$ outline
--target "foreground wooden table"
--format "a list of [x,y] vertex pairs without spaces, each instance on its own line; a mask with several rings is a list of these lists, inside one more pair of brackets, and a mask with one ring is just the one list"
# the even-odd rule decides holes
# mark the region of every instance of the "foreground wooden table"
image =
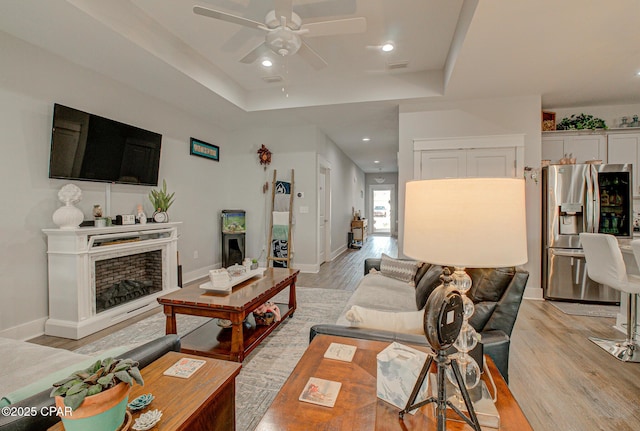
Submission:
[[[156,409],[161,410],[163,414],[159,423],[153,427],[153,431],[224,431],[235,430],[235,379],[242,366],[236,363],[173,352],[169,352],[140,371],[144,380],[144,386],[134,385],[129,396],[130,401],[143,394],[152,393],[155,398],[148,407],[140,411],[132,412],[133,420],[139,417],[141,413]],[[164,371],[180,359],[185,357],[204,359],[208,362],[200,368],[188,379],[163,375]],[[64,425],[60,422],[48,430],[51,431],[64,431]]]
[[[324,430],[349,431],[394,430],[435,430],[437,426],[432,404],[421,407],[415,415],[407,414],[402,421],[398,416],[399,409],[377,398],[376,393],[376,355],[391,343],[321,335],[316,336],[255,430],[266,431],[286,430],[291,431]],[[498,395],[496,406],[500,415],[500,431],[526,431],[532,429],[491,359],[486,360],[497,387]],[[330,408],[299,401],[298,399],[310,376],[343,383],[334,407]],[[351,363],[344,362],[323,358],[324,353],[331,342],[353,345],[358,348]],[[473,430],[470,426],[461,422],[447,421],[447,430]]]
[[[158,298],[158,302],[163,305],[166,318],[166,334],[177,334],[176,314],[184,314],[214,318],[208,323],[193,331],[181,339],[181,352],[240,362],[288,316],[292,316],[296,308],[295,284],[299,270],[288,268],[267,268],[263,277],[250,279],[235,286],[230,294],[221,294],[201,289],[198,285],[189,286]],[[252,311],[276,295],[289,286],[289,298],[287,304],[277,303],[283,319],[268,326],[256,326],[252,316]],[[232,329],[223,329],[218,326],[215,318],[231,320]],[[245,318],[251,327],[244,327]]]

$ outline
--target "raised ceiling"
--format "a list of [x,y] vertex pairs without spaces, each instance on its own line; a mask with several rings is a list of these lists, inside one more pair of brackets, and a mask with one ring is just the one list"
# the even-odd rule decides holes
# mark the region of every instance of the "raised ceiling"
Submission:
[[[617,0],[604,7],[578,0],[346,0],[293,0],[293,9],[305,23],[357,17],[366,17],[367,27],[364,33],[308,38],[307,43],[329,63],[319,71],[297,57],[273,57],[274,67],[266,70],[257,63],[243,64],[238,61],[264,40],[264,32],[193,14],[194,4],[261,22],[276,0],[2,0],[0,4],[0,30],[164,100],[229,130],[251,126],[282,126],[296,124],[315,124],[366,172],[392,172],[397,170],[398,132],[398,104],[416,101],[511,96],[540,94],[544,105],[559,107],[614,103],[640,103],[640,80],[633,74],[640,69],[638,18],[640,3],[635,0]],[[391,40],[398,48],[389,54],[380,53],[379,46]],[[390,69],[389,64],[407,63],[406,68]],[[266,82],[272,77],[282,77],[280,82]],[[363,143],[362,136],[371,136],[371,142]]]

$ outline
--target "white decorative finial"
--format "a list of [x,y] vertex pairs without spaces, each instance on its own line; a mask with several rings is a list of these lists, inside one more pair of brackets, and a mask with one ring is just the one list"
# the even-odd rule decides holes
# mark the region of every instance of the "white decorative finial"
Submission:
[[82,211],[75,207],[73,204],[80,201],[82,197],[82,193],[81,189],[73,184],[68,184],[63,186],[58,193],[59,200],[65,204],[56,210],[53,215],[53,219],[54,223],[64,230],[69,230],[76,229],[82,222],[84,218]]

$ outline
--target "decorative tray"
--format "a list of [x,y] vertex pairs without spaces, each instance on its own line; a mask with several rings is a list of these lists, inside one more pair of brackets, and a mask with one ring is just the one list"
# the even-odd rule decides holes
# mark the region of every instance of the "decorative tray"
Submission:
[[233,286],[257,276],[262,276],[266,268],[256,268],[258,269],[248,271],[238,276],[232,276],[231,280],[228,283],[214,287],[210,281],[200,285],[199,288],[214,292],[225,293],[230,293]]

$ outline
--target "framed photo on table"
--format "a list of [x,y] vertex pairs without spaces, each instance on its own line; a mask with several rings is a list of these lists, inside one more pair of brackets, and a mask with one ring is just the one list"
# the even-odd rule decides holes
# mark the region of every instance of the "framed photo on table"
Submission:
[[215,145],[210,144],[195,138],[191,137],[190,140],[190,154],[210,159],[215,161],[219,161],[219,147]]

